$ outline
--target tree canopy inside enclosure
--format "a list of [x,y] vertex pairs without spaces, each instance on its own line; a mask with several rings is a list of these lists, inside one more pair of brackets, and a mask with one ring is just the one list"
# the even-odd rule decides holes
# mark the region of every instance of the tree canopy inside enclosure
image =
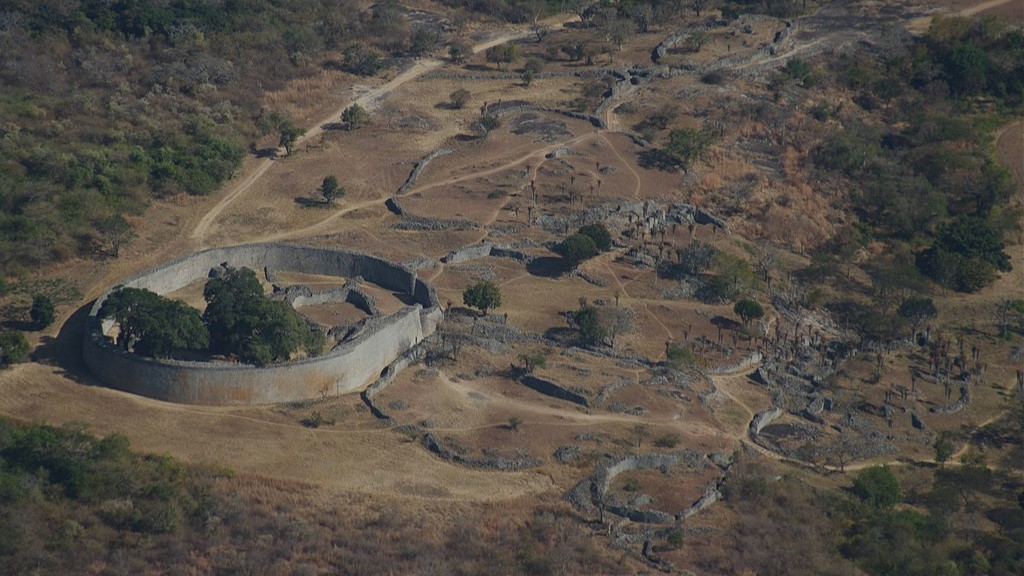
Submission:
[[209,334],[198,311],[179,301],[168,299],[148,290],[128,287],[116,290],[109,295],[98,312],[98,319],[114,319],[118,324],[118,343],[124,350],[155,357],[167,357],[186,351],[205,350],[209,344]]
[[325,344],[325,337],[320,331],[314,328],[286,302],[266,299],[255,272],[247,268],[230,268],[221,277],[211,278],[203,291],[208,305],[202,317],[209,330],[211,352],[236,356],[240,359],[260,365],[288,359],[297,352],[315,355],[321,352]]
[[387,65],[388,55],[408,53],[414,38],[403,9],[395,3],[380,3],[365,11],[350,0],[313,0],[229,2],[141,0],[130,2],[87,0],[72,2],[42,2],[11,0],[0,11],[0,158],[0,274],[11,275],[72,256],[106,256],[104,226],[115,215],[140,214],[152,198],[181,193],[208,195],[235,172],[248,147],[267,134],[277,135],[290,121],[287,111],[264,110],[263,95],[314,69],[327,51],[343,52],[339,67],[357,74],[374,74]]

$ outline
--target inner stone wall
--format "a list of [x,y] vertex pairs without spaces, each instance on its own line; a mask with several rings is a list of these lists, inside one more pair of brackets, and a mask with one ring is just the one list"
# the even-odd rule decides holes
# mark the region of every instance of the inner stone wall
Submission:
[[406,268],[371,255],[286,244],[253,244],[207,250],[183,257],[125,281],[121,286],[143,288],[162,294],[172,292],[207,276],[210,269],[225,263],[233,267],[264,268],[340,276],[348,278],[359,276],[383,287],[406,295],[414,303],[389,316],[372,318],[356,336],[317,357],[264,367],[225,362],[191,362],[155,359],[124,352],[105,336],[96,315],[109,292],[99,298],[91,309],[85,333],[83,353],[85,361],[95,376],[108,386],[146,396],[179,403],[222,405],[262,404],[293,401],[355,391],[377,377],[382,370],[409,348],[433,333],[442,316],[434,290]]

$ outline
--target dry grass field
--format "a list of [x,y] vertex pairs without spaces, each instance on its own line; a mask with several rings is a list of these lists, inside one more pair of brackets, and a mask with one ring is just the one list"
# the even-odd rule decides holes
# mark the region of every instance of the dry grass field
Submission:
[[[464,509],[492,509],[519,519],[538,502],[553,503],[607,454],[672,451],[652,442],[668,435],[700,453],[747,451],[775,461],[782,458],[750,443],[747,428],[753,415],[773,403],[768,388],[748,377],[752,367],[674,387],[659,380],[668,342],[720,342],[699,351],[707,367],[732,366],[759,348],[737,330],[732,306],[669,296],[676,283],[626,261],[622,247],[585,262],[580,269],[590,278],[558,273],[559,258],[549,247],[573,230],[553,230],[541,224],[592,207],[646,199],[726,208],[732,235],[697,225],[693,241],[684,227],[665,241],[670,251],[698,240],[745,259],[755,239],[775,241],[783,270],[806,264],[809,249],[847,223],[830,215],[832,200],[818,193],[799,158],[826,127],[808,128],[801,113],[782,130],[806,135],[765,170],[752,157],[751,144],[779,131],[753,115],[728,116],[768,99],[765,88],[743,77],[710,86],[689,74],[650,82],[621,97],[601,128],[554,112],[530,111],[549,131],[514,133],[523,113],[504,115],[499,128],[480,140],[474,127],[482,104],[522,99],[539,107],[567,109],[589,79],[541,78],[526,86],[514,80],[390,76],[370,81],[327,70],[265,97],[268,107],[287,108],[305,126],[314,126],[372,89],[390,84],[367,126],[354,131],[319,129],[288,156],[247,159],[231,183],[208,198],[173,197],[157,201],[135,224],[140,236],[115,261],[73,261],[39,275],[73,277],[85,297],[39,339],[38,360],[0,372],[0,414],[28,421],[81,423],[97,434],[125,434],[137,450],[233,469],[250,498],[302,509],[328,510],[343,504],[371,509],[385,501],[423,519],[452,523]],[[390,427],[373,418],[357,394],[270,407],[220,408],[167,404],[101,387],[86,373],[79,357],[82,308],[119,279],[203,247],[281,240],[371,253],[402,262],[428,258],[434,265],[418,272],[436,288],[441,304],[461,308],[463,289],[480,278],[501,286],[503,322],[525,335],[559,335],[567,330],[566,316],[584,299],[632,309],[633,327],[618,337],[610,355],[522,342],[490,348],[468,346],[454,362],[410,366],[375,400],[395,418]],[[857,463],[929,461],[935,453],[913,428],[907,411],[920,411],[934,432],[969,430],[988,422],[1006,406],[1015,374],[1007,342],[994,337],[989,309],[1003,297],[1024,297],[1024,256],[1020,244],[1011,247],[1014,270],[977,295],[937,298],[944,322],[972,329],[970,341],[992,360],[967,412],[948,415],[928,414],[928,409],[945,403],[943,386],[928,378],[917,382],[917,396],[895,402],[900,414],[890,430],[900,454]],[[675,128],[731,120],[727,133],[689,173],[648,166],[628,131],[665,105],[676,109]],[[609,493],[623,501],[647,493],[656,509],[676,512],[688,508],[718,476],[718,469],[698,470],[634,471],[615,478]],[[883,376],[871,381],[875,366],[869,357],[851,361],[833,393],[861,394],[863,402],[877,408],[895,384],[907,384],[910,369],[926,370],[927,360],[907,350],[886,355]],[[541,457],[542,465],[515,472],[471,469],[438,458],[400,428],[413,424],[462,446],[470,456]],[[756,22],[750,32],[715,31],[699,54],[670,53],[664,64],[707,63],[727,55],[753,51],[774,37],[778,22]],[[520,353],[547,350],[547,364],[535,374],[595,397],[607,386],[622,382],[597,406],[584,407],[535,392],[515,379]],[[449,251],[482,241],[520,245],[534,263],[490,256],[456,264],[439,263]],[[650,51],[670,30],[658,29],[598,58],[597,65],[650,64]],[[1019,120],[1000,132],[996,156],[1024,183],[1024,125]],[[429,220],[462,219],[473,225],[434,230],[410,229],[383,204],[396,193],[407,212]],[[302,311],[325,326],[356,322],[366,315],[349,303],[307,307]],[[1024,19],[1021,2],[956,2],[941,7]],[[498,71],[478,53],[462,66],[427,58],[416,66],[469,75]],[[324,177],[336,175],[346,193],[334,206],[308,206]],[[714,506],[693,519],[693,526],[723,529],[739,522],[731,510]],[[698,531],[685,551],[664,552],[684,565],[714,546],[713,537]],[[280,272],[281,285],[306,284],[320,289],[343,285],[346,279]],[[398,194],[416,161],[441,146],[453,151],[432,161],[412,187]],[[399,295],[365,284],[383,314],[403,307]],[[197,282],[170,295],[202,310],[202,284]],[[562,465],[551,454],[566,444],[582,446],[581,461]],[[454,110],[445,102],[460,87],[473,95],[465,109]],[[590,68],[558,59],[544,64],[548,72]],[[766,303],[767,324],[791,322]],[[586,33],[575,28],[551,33],[560,42]],[[315,429],[302,424],[316,412],[325,422]],[[524,43],[524,54],[541,54],[541,47]],[[563,147],[572,153],[558,158],[547,157]],[[747,192],[742,199],[729,196],[740,186]],[[871,425],[885,427],[885,418],[874,416]],[[791,414],[775,425],[798,422]],[[564,191],[581,190],[578,202]]]

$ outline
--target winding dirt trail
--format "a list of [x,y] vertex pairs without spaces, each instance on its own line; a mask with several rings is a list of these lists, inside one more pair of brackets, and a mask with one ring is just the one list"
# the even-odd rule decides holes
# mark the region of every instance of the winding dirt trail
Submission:
[[[330,113],[299,137],[295,144],[295,148],[323,134],[326,126],[337,119],[345,109],[355,103],[371,112],[377,109],[390,94],[399,87],[424,75],[444,65],[443,60],[432,58],[417,61],[414,65],[402,71],[389,81],[367,91]],[[278,148],[271,157],[266,158],[249,174],[231,188],[228,193],[203,216],[189,235],[189,239],[202,244],[208,234],[210,227],[223,211],[235,201],[268,171],[275,161],[275,157],[282,152],[283,148]],[[475,45],[471,48],[473,53],[484,51],[492,47],[529,36],[535,32],[528,29],[517,29],[505,32]],[[544,22],[544,26],[552,30],[559,29],[578,16],[561,14]]]

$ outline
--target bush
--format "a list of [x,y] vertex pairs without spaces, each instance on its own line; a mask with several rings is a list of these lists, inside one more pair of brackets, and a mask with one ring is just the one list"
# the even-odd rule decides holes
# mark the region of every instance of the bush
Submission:
[[654,446],[662,448],[673,448],[677,446],[680,440],[679,436],[677,434],[669,433],[659,437],[654,440]]
[[30,349],[29,343],[23,334],[19,332],[9,331],[4,331],[0,333],[0,368],[5,368],[15,363],[23,361],[28,354]]
[[460,109],[464,108],[471,98],[471,93],[465,89],[458,89],[451,93],[449,97],[451,106],[454,109]]
[[463,294],[463,302],[468,306],[479,309],[483,315],[486,315],[488,310],[496,308],[501,305],[501,295],[500,288],[491,281],[482,280],[467,288]]
[[54,305],[50,297],[41,294],[33,296],[32,305],[30,311],[30,316],[32,323],[34,329],[39,330],[45,329],[53,323],[55,314]]
[[572,267],[576,267],[582,262],[597,255],[599,251],[597,245],[591,237],[580,233],[569,237],[557,246],[556,250],[566,261]]
[[604,225],[599,223],[588,225],[580,228],[577,233],[589,237],[594,243],[597,249],[602,252],[608,251],[612,246],[612,238],[610,233]]
[[689,368],[696,365],[698,358],[694,353],[690,347],[681,346],[673,343],[668,348],[666,352],[666,357],[668,365],[678,370]]
[[862,500],[877,508],[890,508],[902,500],[902,495],[899,483],[889,466],[873,466],[859,472],[853,483],[851,491]]

